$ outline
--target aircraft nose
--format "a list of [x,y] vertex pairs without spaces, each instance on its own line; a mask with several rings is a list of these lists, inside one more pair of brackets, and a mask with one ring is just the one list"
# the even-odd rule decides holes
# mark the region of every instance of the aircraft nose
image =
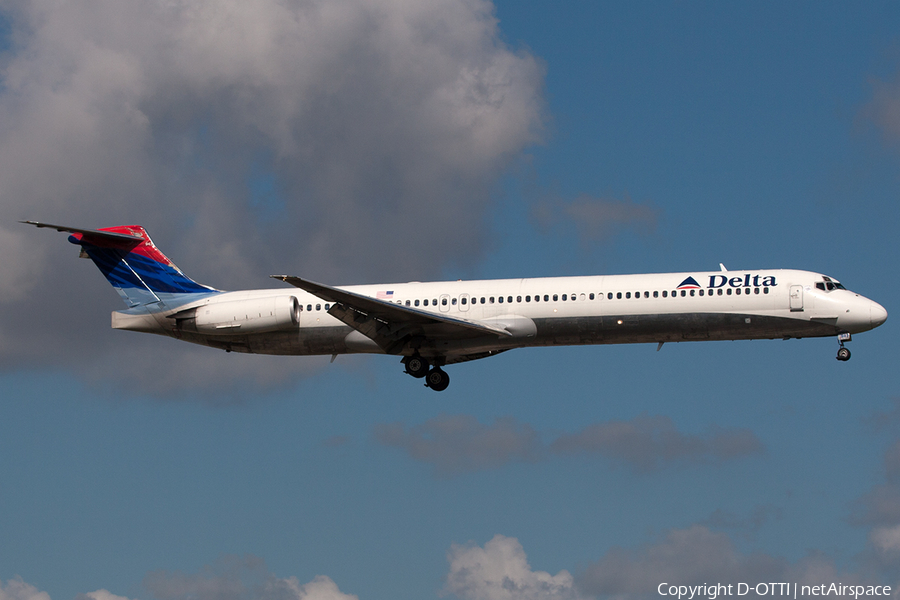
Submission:
[[879,304],[873,301],[870,303],[870,321],[873,328],[881,325],[886,321],[888,314],[886,310]]

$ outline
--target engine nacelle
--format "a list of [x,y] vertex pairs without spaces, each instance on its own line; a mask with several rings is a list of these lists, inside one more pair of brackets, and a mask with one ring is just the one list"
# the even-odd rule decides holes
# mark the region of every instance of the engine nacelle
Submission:
[[294,296],[278,296],[254,299],[214,302],[189,310],[175,316],[177,329],[209,335],[244,335],[250,333],[260,333],[296,329],[300,323],[301,306]]

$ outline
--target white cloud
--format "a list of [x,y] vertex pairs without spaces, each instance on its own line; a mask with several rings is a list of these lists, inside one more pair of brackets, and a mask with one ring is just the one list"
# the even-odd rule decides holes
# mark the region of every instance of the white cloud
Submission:
[[448,554],[450,569],[444,590],[466,600],[576,600],[582,597],[576,590],[573,576],[565,569],[554,575],[541,571],[533,571],[527,560],[526,554],[517,539],[497,534],[481,548],[473,545],[465,546],[453,545]]
[[[461,262],[478,256],[485,234],[484,218],[496,183],[508,165],[541,137],[543,65],[527,52],[513,50],[502,42],[491,2],[484,0],[438,0],[426,3],[401,0],[7,0],[2,8],[11,25],[11,52],[3,58],[0,97],[0,251],[14,264],[0,266],[0,359],[65,364],[83,371],[100,365],[112,376],[128,367],[124,343],[105,344],[87,315],[121,307],[114,292],[82,265],[76,265],[63,235],[32,231],[9,233],[16,219],[35,219],[87,227],[132,223],[145,224],[159,246],[194,278],[224,289],[273,286],[269,273],[290,272],[335,283],[422,278],[439,273],[449,255]],[[161,372],[198,359],[179,349],[172,358],[146,356],[144,368]],[[250,370],[216,367],[222,387]]]
[[[335,582],[327,576],[319,575],[306,584],[300,584],[296,577],[280,578],[268,572],[260,559],[253,557],[226,557],[194,574],[159,572],[151,573],[145,581],[145,585],[152,597],[158,600],[359,600],[358,596],[341,592]],[[50,596],[16,577],[5,585],[0,580],[0,600],[50,600]],[[126,597],[116,595],[105,589],[77,595],[76,600],[130,600]]]
[[87,593],[80,596],[77,600],[129,600],[127,597],[116,595],[105,589],[101,589],[96,591]]
[[160,571],[152,573],[145,579],[144,585],[155,600],[358,600],[357,596],[341,592],[335,582],[326,576],[320,575],[304,585],[295,577],[280,578],[269,572],[261,559],[250,556],[242,557],[223,557],[214,564],[204,567],[200,572],[191,574]]
[[869,539],[874,546],[879,550],[883,552],[895,551],[900,550],[900,525],[885,527],[876,527],[869,531]]
[[33,586],[25,582],[20,578],[15,578],[7,581],[5,585],[0,579],[0,600],[51,600],[48,594],[39,590]]

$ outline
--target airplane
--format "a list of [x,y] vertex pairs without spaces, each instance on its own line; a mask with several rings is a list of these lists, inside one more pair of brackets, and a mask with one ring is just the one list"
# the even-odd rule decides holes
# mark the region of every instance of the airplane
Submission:
[[876,328],[887,320],[887,311],[879,304],[847,289],[832,277],[801,270],[750,270],[701,272],[558,277],[331,286],[288,275],[271,275],[295,288],[223,292],[190,279],[156,247],[142,226],[118,226],[91,230],[31,221],[20,222],[71,234],[67,240],[81,247],[80,257],[91,258],[126,303],[128,309],[112,312],[112,328],[163,335],[229,352],[288,355],[338,355],[358,352],[399,356],[406,372],[436,392],[447,389],[450,380],[444,366],[489,357],[514,348],[563,345],[656,343],[658,351],[666,342],[798,338],[838,336],[837,360],[848,361],[851,352],[843,345],[855,334]]

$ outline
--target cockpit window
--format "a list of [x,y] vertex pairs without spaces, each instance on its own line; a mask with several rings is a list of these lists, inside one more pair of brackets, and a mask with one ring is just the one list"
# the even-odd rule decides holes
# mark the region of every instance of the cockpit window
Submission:
[[823,276],[824,282],[816,282],[816,288],[820,290],[827,291],[831,291],[839,289],[844,290],[846,289],[843,285],[836,281],[828,277]]

